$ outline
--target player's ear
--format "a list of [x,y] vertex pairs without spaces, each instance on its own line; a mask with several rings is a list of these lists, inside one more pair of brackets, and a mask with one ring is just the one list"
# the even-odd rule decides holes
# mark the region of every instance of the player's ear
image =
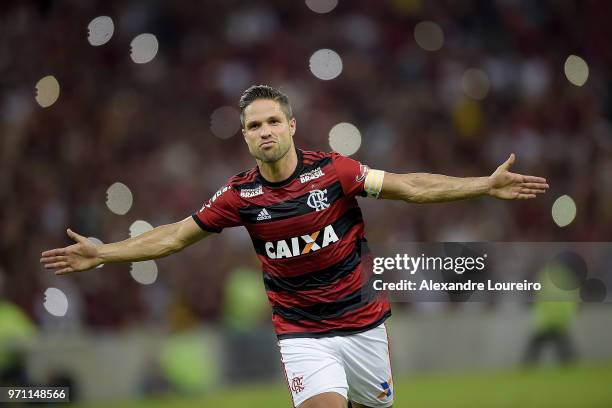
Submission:
[[296,128],[296,120],[295,118],[291,118],[291,119],[289,122],[290,135],[292,136],[295,134]]

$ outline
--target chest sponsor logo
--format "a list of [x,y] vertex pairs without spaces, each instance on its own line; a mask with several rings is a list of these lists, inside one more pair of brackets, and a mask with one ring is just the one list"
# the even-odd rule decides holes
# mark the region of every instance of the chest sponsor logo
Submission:
[[321,177],[325,175],[325,174],[319,166],[318,168],[302,174],[300,176],[300,181],[302,184]]
[[252,189],[241,189],[240,192],[240,197],[245,198],[249,198],[261,195],[263,194],[263,190],[261,185],[257,187]]
[[297,256],[317,251],[339,240],[339,239],[332,225],[328,225],[324,229],[308,235],[303,235],[273,242],[265,242],[265,249],[267,256],[271,259],[291,258]]
[[317,211],[321,211],[329,207],[331,205],[326,201],[328,200],[327,195],[327,189],[321,190],[316,189],[311,191],[307,199],[307,205]]

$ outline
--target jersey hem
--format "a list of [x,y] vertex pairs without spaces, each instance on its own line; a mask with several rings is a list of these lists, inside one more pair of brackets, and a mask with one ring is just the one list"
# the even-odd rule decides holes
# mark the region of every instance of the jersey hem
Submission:
[[335,329],[327,331],[321,332],[307,332],[291,333],[277,334],[277,339],[280,340],[294,338],[321,338],[339,336],[346,336],[361,333],[369,330],[374,328],[378,326],[387,320],[391,315],[391,310],[388,310],[384,315],[373,323],[362,327],[357,328],[345,329]]

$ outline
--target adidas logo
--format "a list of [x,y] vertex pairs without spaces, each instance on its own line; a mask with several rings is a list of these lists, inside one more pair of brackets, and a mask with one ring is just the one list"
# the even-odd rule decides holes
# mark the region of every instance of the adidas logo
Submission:
[[261,210],[257,216],[257,221],[260,221],[270,219],[272,218],[265,208]]

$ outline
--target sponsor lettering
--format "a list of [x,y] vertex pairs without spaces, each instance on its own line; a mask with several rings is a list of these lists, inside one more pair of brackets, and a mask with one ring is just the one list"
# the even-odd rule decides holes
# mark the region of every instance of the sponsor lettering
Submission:
[[320,167],[317,168],[311,171],[304,173],[300,175],[300,181],[302,184],[307,182],[321,177],[325,175],[325,174]]
[[231,189],[231,186],[224,186],[218,190],[213,196],[210,200],[210,204],[214,203],[222,194]]
[[201,207],[200,212],[204,210],[206,208],[210,208],[214,202],[214,201],[218,199],[222,194],[231,189],[231,186],[227,185],[222,187],[212,196],[210,200]]
[[264,194],[263,193],[262,185],[257,187],[252,189],[241,189],[240,192],[240,197],[245,198],[249,198]]
[[267,256],[271,259],[275,259],[290,258],[302,255],[322,249],[333,243],[338,241],[339,239],[332,225],[327,225],[322,231],[317,231],[311,234],[294,237],[273,242],[265,242],[265,249]]

